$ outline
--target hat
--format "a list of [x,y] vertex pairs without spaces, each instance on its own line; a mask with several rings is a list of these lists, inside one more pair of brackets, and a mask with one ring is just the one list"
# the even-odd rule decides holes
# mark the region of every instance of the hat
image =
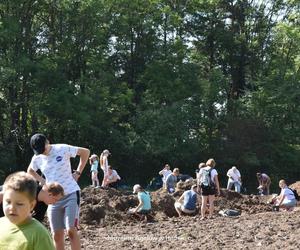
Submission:
[[95,158],[99,158],[98,157],[96,154],[92,154],[94,155],[91,155],[89,159],[91,160]]
[[33,135],[30,140],[30,145],[35,155],[38,155],[44,153],[45,149],[45,144],[46,146],[47,139],[45,135],[41,134],[38,133]]
[[139,184],[135,184],[133,187],[133,192],[134,194],[137,193],[138,189],[141,189],[141,186]]
[[111,154],[108,149],[104,149],[106,150],[103,150],[103,154],[111,155]]

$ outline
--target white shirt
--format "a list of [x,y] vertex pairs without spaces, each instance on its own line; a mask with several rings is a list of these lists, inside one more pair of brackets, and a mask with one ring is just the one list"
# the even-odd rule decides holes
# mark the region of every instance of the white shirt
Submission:
[[283,201],[283,203],[285,203],[295,199],[295,196],[292,190],[291,190],[287,187],[283,188],[281,191],[281,195],[284,195],[285,197]]
[[109,176],[109,172],[107,177],[109,180],[113,180],[115,176],[117,179],[117,180],[121,180],[121,178],[118,174],[116,170],[112,170],[112,172]]
[[234,170],[232,168],[228,170],[227,175],[228,176],[230,176],[232,178],[234,182],[239,181],[240,176],[241,177],[240,173],[238,169]]
[[[214,178],[214,177],[218,175],[217,171],[214,169],[213,168],[210,173],[211,177],[211,181],[214,183],[215,183]],[[208,170],[210,170],[211,168],[210,166],[206,166],[206,167],[201,168],[199,173],[200,179],[201,177],[201,176],[203,173],[203,169]]]
[[47,155],[42,154],[33,156],[31,161],[30,166],[34,171],[40,170],[44,174],[46,178],[46,182],[58,182],[64,188],[64,192],[66,195],[80,190],[79,186],[75,180],[72,175],[72,171],[70,161],[70,157],[74,158],[77,154],[78,148],[70,145],[62,144],[51,144],[51,148],[49,154]]
[[160,172],[162,172],[163,178],[162,177],[163,182],[166,182],[167,177],[172,173],[172,171],[167,169],[164,169]]

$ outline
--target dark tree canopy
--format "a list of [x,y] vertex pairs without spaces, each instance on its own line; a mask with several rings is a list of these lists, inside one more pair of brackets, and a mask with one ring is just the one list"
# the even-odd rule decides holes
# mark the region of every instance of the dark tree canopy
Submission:
[[[221,182],[225,183],[227,170],[233,165],[239,166],[245,185],[252,189],[256,181],[255,176],[256,171],[265,171],[270,175],[276,187],[278,179],[285,178],[290,182],[300,178],[298,167],[300,160],[300,34],[300,1],[274,0],[261,1],[257,0],[171,0],[87,0],[83,1],[65,0],[58,1],[40,0],[3,0],[0,4],[0,182],[11,172],[26,169],[33,154],[28,143],[32,134],[39,132],[46,134],[53,143],[66,143],[90,148],[93,153],[98,154],[107,147],[114,154],[110,161],[128,183],[138,182],[145,183],[155,176],[165,163],[180,168],[181,172],[192,175],[198,164],[212,157],[216,160]],[[81,181],[83,185],[89,182],[87,169]]]

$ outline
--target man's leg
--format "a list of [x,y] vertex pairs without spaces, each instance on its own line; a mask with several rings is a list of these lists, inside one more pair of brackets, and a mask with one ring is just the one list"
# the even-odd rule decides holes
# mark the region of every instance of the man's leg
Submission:
[[70,240],[71,248],[73,250],[79,250],[81,247],[80,243],[80,239],[77,228],[78,224],[79,216],[80,193],[78,191],[71,194],[70,195],[67,203],[65,207],[65,222],[68,235]]
[[232,181],[228,180],[227,189],[227,190],[231,190],[233,183]]
[[64,229],[60,229],[60,230],[55,231],[53,234],[54,243],[55,247],[56,250],[64,250]]
[[52,234],[54,240],[54,244],[56,248],[56,250],[64,250],[64,214],[63,207],[66,201],[66,197],[64,197],[53,205],[49,205],[48,208],[47,212],[50,226]]
[[70,228],[67,231],[68,236],[69,236],[71,247],[72,250],[80,250],[81,246],[80,245],[80,238],[78,232],[78,230],[74,227]]
[[239,182],[236,182],[234,183],[235,187],[235,192],[240,193],[241,186]]

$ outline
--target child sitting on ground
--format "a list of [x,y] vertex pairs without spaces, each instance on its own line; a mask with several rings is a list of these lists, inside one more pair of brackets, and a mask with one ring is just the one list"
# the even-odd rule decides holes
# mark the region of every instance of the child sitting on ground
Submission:
[[5,181],[3,187],[3,208],[5,217],[0,218],[0,249],[3,250],[41,250],[39,249],[48,250],[54,250],[54,245],[50,235],[46,228],[39,222],[31,217],[31,212],[35,206],[36,200],[37,184],[34,178],[25,172],[18,172],[8,176]]

